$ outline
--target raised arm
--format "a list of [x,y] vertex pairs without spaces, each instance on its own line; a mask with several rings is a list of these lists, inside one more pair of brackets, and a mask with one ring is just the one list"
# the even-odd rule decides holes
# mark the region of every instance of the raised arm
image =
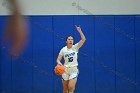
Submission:
[[6,42],[10,44],[10,54],[13,56],[19,56],[22,52],[22,51],[24,48],[25,47],[28,36],[28,28],[26,20],[23,15],[21,15],[20,7],[18,3],[18,0],[8,0],[11,7],[10,10],[11,13],[7,20],[4,36],[5,37],[3,37]]
[[17,14],[21,15],[20,7],[18,3],[18,0],[9,0],[9,1],[11,5],[11,12]]
[[75,25],[75,26],[81,37],[81,39],[78,43],[78,47],[80,48],[84,43],[86,40],[86,39],[82,31],[80,26]]

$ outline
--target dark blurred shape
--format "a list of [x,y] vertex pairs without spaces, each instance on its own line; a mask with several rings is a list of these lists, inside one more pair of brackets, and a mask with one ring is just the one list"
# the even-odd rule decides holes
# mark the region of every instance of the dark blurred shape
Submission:
[[5,27],[6,27],[4,34],[4,42],[5,40],[7,44],[8,42],[9,47],[9,51],[10,55],[15,56],[19,56],[22,52],[26,44],[28,37],[28,30],[27,19],[24,18],[26,17],[22,15],[18,5],[17,0],[9,0],[10,5],[11,7],[10,11],[11,13],[8,17],[6,22],[7,22]]

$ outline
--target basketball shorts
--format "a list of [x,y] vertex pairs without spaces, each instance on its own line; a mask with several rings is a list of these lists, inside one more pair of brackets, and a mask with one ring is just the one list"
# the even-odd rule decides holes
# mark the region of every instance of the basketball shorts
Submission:
[[65,67],[65,72],[62,76],[63,81],[64,80],[77,79],[79,72],[78,68],[77,67],[77,66],[73,67]]

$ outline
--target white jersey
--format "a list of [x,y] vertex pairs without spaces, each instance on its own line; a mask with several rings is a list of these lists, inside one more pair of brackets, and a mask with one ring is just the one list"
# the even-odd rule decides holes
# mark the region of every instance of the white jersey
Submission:
[[78,43],[74,45],[73,44],[72,48],[68,49],[67,46],[66,46],[61,49],[59,54],[62,55],[65,61],[64,66],[67,67],[71,67],[78,66],[77,58],[78,50],[79,50]]

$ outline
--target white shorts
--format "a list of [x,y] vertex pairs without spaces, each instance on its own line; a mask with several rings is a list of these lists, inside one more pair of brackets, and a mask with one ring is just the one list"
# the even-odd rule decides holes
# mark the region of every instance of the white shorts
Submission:
[[63,81],[64,80],[77,79],[79,72],[79,71],[77,67],[65,67],[65,72],[62,76]]

